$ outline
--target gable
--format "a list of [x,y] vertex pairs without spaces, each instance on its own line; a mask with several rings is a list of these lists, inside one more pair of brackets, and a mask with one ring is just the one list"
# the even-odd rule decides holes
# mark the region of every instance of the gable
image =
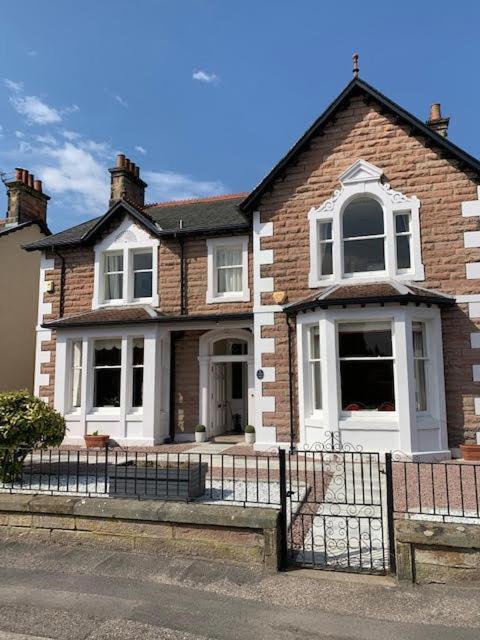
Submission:
[[99,238],[95,245],[95,250],[103,251],[121,248],[126,245],[142,245],[149,244],[155,239],[153,235],[148,232],[126,213],[118,225],[115,225],[113,229],[106,231],[106,234]]

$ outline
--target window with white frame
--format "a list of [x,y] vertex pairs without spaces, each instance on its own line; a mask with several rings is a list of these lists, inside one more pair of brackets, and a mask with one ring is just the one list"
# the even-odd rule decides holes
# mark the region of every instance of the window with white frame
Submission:
[[132,380],[131,407],[137,409],[143,407],[144,370],[144,338],[134,338],[131,345],[132,353]]
[[318,207],[313,207],[308,214],[310,226],[310,261],[309,284],[312,288],[355,280],[363,281],[385,279],[424,280],[424,270],[421,258],[420,225],[419,215],[420,203],[416,196],[408,197],[382,181],[383,170],[359,159],[340,176],[341,188],[335,191],[331,197]]
[[93,366],[93,404],[95,408],[104,408],[102,407],[116,408],[120,407],[121,383],[122,347],[120,339],[109,339],[107,340],[96,340],[94,343]]
[[415,399],[417,412],[426,412],[428,409],[427,394],[427,371],[428,363],[426,339],[426,327],[424,322],[414,322],[412,327],[413,331],[413,354],[415,382]]
[[395,215],[396,261],[398,272],[402,272],[409,271],[411,267],[411,235],[410,212],[397,212]]
[[366,323],[355,322],[351,323],[339,323],[338,328],[338,348],[341,390],[341,409],[346,412],[367,411],[389,412],[395,410],[394,373],[394,361],[392,343],[392,333],[391,322]]
[[309,327],[308,332],[308,387],[310,395],[309,400],[310,411],[312,414],[322,410],[322,386],[321,369],[320,346],[320,341],[319,324]]
[[106,301],[121,300],[123,297],[124,265],[123,253],[117,252],[105,252],[103,257],[104,277],[104,297]]
[[81,340],[75,340],[70,343],[71,352],[70,350],[70,376],[69,378],[70,382],[69,401],[70,409],[74,411],[80,408],[81,404],[81,385],[82,375],[83,353],[83,346]]
[[153,258],[151,249],[139,250],[133,251],[132,272],[133,270],[133,295],[134,299],[139,299],[150,298],[152,294],[153,266]]
[[249,301],[250,295],[248,284],[248,237],[235,237],[231,238],[217,238],[207,240],[208,260],[208,271],[207,302]]
[[343,229],[343,249],[344,263],[343,270],[345,275],[374,271],[385,271],[385,234],[383,209],[377,201],[371,198],[362,198],[350,202],[345,208],[342,221]]

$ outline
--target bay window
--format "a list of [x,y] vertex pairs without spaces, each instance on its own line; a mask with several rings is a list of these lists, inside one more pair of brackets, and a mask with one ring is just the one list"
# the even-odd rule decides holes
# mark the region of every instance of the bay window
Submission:
[[347,205],[343,214],[343,240],[344,262],[344,274],[373,271],[383,271],[385,267],[385,238],[383,210],[380,204],[375,200],[370,198],[355,200]]
[[427,366],[428,360],[427,356],[426,343],[425,322],[413,322],[413,354],[415,382],[415,394],[416,412],[423,412],[427,411]]
[[121,369],[122,351],[121,344],[121,340],[97,340],[94,344],[94,360],[93,364],[94,374],[94,399],[93,403],[95,408],[110,407],[120,407]]
[[82,373],[83,351],[83,347],[81,339],[70,342],[71,346],[70,359],[71,363],[70,378],[70,407],[73,411],[81,407],[81,383]]
[[338,347],[340,370],[341,398],[341,407],[343,411],[395,411],[394,374],[394,362],[392,344],[391,322],[367,323],[355,322],[353,323],[340,323],[338,329]]
[[114,252],[106,252],[104,255],[104,296],[107,301],[123,299],[123,268],[124,262],[122,253]]

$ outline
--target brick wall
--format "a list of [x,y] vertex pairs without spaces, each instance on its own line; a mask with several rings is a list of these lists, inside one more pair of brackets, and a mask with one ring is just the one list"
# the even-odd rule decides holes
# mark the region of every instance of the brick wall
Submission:
[[[476,219],[461,217],[461,202],[477,199],[475,175],[459,169],[458,162],[441,157],[439,150],[425,146],[425,141],[411,135],[406,127],[400,126],[373,105],[366,105],[361,98],[354,98],[346,108],[337,115],[336,122],[325,127],[324,134],[313,139],[309,149],[298,156],[258,206],[262,223],[273,222],[274,236],[262,238],[261,249],[274,249],[274,264],[261,266],[261,275],[275,277],[275,290],[287,291],[289,303],[301,299],[312,292],[308,287],[309,257],[309,238],[308,211],[328,199],[339,186],[338,176],[359,158],[383,168],[387,182],[395,189],[409,196],[415,195],[420,199],[421,243],[426,279],[423,285],[456,295],[478,293],[478,282],[465,278],[465,263],[480,260],[479,249],[464,249],[463,232],[477,229]],[[480,427],[480,418],[474,415],[473,397],[479,393],[472,381],[472,353],[469,347],[469,335],[476,326],[463,304],[454,311],[444,313],[444,339],[446,350],[446,376],[447,398],[452,444],[464,439],[464,431]],[[277,382],[268,384],[269,394],[276,397],[276,412],[266,416],[269,424],[278,425],[277,439],[285,439],[287,426],[285,411],[285,381],[284,364],[287,360],[286,328],[278,319],[273,327],[264,327],[263,336],[276,338],[276,354],[263,356],[263,366],[273,359],[277,364]],[[263,304],[273,304],[271,293],[262,293]]]

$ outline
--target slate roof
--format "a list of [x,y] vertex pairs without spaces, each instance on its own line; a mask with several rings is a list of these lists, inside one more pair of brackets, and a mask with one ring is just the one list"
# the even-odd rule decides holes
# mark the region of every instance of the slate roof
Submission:
[[131,202],[125,200],[117,203],[104,215],[85,222],[26,246],[27,251],[41,250],[51,247],[59,247],[88,243],[101,228],[107,224],[113,214],[122,208],[140,222],[153,234],[159,237],[175,234],[180,235],[225,230],[248,229],[249,223],[245,216],[240,210],[238,205],[244,199],[245,193],[198,199],[151,204],[141,208]]
[[50,237],[51,232],[46,224],[41,220],[29,220],[14,226],[9,226],[4,228],[0,227],[0,238],[16,232],[17,231],[24,229],[33,225],[37,225],[43,233]]
[[336,113],[344,107],[354,95],[363,95],[367,101],[376,102],[385,112],[389,112],[400,122],[411,127],[412,132],[429,140],[432,145],[441,149],[448,157],[452,157],[460,161],[460,166],[467,167],[480,174],[480,161],[466,152],[416,117],[388,98],[369,84],[358,78],[354,78],[340,94],[314,122],[281,159],[240,204],[240,209],[245,212],[250,211],[258,204],[262,196],[270,189],[273,182],[282,175],[287,165],[300,153],[308,147],[310,139],[319,134],[328,121],[334,118]]
[[434,304],[440,306],[452,306],[455,302],[453,297],[408,283],[391,281],[387,282],[381,282],[345,285],[335,285],[316,291],[304,299],[285,306],[285,311],[290,314],[305,310],[317,308],[327,308],[331,306],[345,306],[355,304],[374,304],[395,303],[406,304],[411,302],[418,304]]

